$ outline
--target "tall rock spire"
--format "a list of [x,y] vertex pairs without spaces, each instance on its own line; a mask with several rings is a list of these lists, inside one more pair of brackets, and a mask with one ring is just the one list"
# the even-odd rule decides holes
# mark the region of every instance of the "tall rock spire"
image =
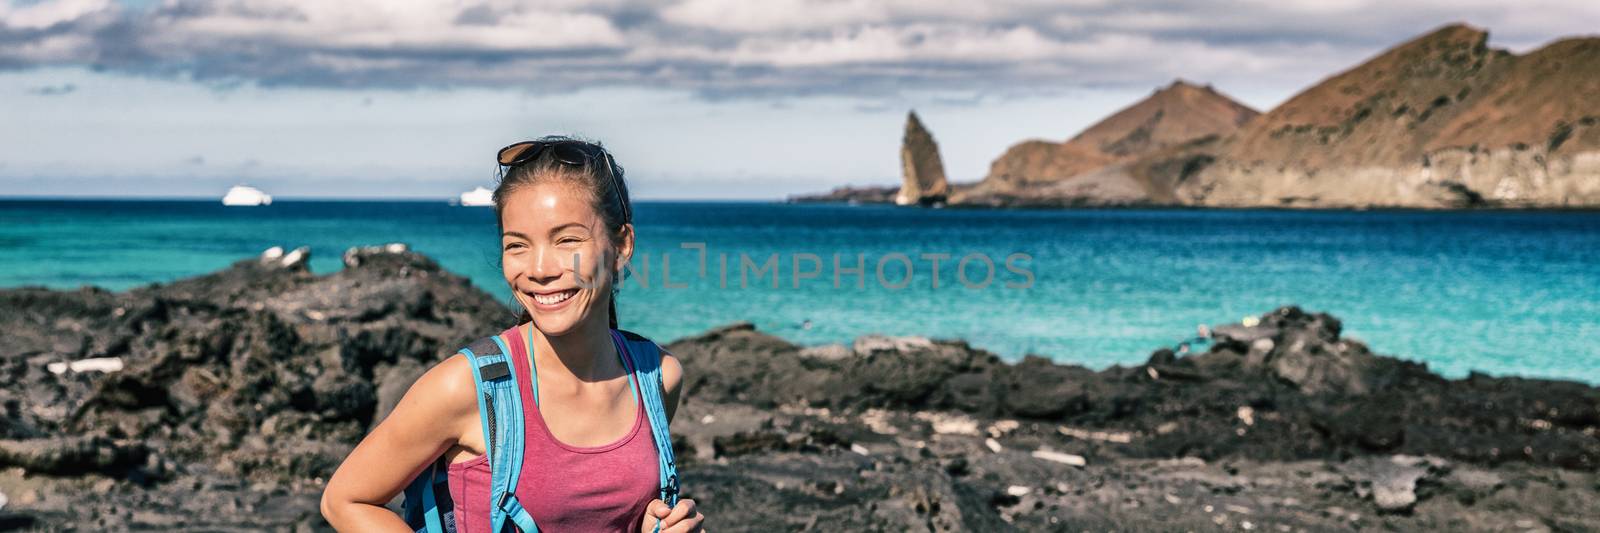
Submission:
[[903,205],[928,205],[945,202],[949,194],[949,188],[937,144],[913,110],[908,115],[904,133],[901,154],[903,174],[903,184],[896,198],[896,203]]

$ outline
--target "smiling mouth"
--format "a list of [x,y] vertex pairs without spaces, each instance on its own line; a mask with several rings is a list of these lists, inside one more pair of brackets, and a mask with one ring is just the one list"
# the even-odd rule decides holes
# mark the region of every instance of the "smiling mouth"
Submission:
[[559,304],[569,299],[577,294],[578,289],[567,289],[569,290],[546,294],[533,294],[532,297],[539,304],[548,306]]

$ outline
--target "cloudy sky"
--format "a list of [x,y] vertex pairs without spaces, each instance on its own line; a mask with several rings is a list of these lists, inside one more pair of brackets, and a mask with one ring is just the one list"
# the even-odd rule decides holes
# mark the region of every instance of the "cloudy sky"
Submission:
[[939,139],[952,180],[975,181],[1008,145],[1025,138],[1061,139],[1176,78],[1208,83],[1258,109],[1267,109],[1304,87],[1404,40],[1451,21],[1490,29],[1492,45],[1522,52],[1562,36],[1590,34],[1600,30],[1600,1],[1250,0],[1193,1],[1031,0],[728,0],[515,2],[498,0],[218,0],[214,1],[0,0],[0,196],[217,196],[233,183],[248,182],[281,196],[444,197],[493,179],[493,151],[510,141],[550,133],[572,133],[603,141],[616,152],[640,198],[774,198],[851,183],[894,184],[898,179],[898,144],[905,112],[914,107]]

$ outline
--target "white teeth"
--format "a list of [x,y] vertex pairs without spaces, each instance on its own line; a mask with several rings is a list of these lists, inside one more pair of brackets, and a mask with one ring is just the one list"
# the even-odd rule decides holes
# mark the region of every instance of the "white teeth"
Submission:
[[539,303],[545,305],[553,305],[562,302],[576,294],[576,290],[570,290],[548,295],[542,295],[536,294],[532,297]]

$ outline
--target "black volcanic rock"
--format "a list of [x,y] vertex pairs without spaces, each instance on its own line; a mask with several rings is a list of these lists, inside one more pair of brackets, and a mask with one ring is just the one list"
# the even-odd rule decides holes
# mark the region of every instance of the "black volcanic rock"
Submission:
[[[1341,338],[1337,319],[1288,306],[1262,316],[1258,326],[1227,325],[1216,327],[1216,341],[1208,352],[1180,358],[1158,350],[1149,365],[1095,372],[1030,356],[1013,365],[959,341],[904,339],[892,350],[856,351],[844,358],[810,358],[802,348],[744,326],[675,341],[667,348],[685,362],[687,402],[741,403],[762,406],[798,405],[839,410],[880,409],[957,411],[980,417],[1007,417],[1138,433],[1148,438],[1116,448],[1120,455],[1151,457],[1192,455],[1206,459],[1241,457],[1282,460],[1339,457],[1350,454],[1393,452],[1484,462],[1514,460],[1594,471],[1600,464],[1600,443],[1594,439],[1593,413],[1600,404],[1600,389],[1569,382],[1478,377],[1450,382],[1429,372],[1424,365],[1369,353],[1364,344]],[[1543,453],[1509,454],[1531,446]],[[1526,430],[1536,419],[1547,431]],[[1249,408],[1252,420],[1244,421],[1240,410]],[[1177,424],[1178,430],[1161,431],[1168,424]]]
[[[0,364],[8,382],[22,385],[0,391],[0,404],[8,406],[0,431],[6,438],[64,438],[73,443],[60,449],[110,449],[86,460],[69,453],[46,460],[20,452],[0,455],[0,461],[34,470],[59,471],[74,468],[103,471],[122,467],[119,448],[100,443],[133,440],[179,462],[223,462],[222,474],[278,479],[286,475],[324,477],[369,427],[378,404],[373,374],[398,365],[432,364],[476,336],[492,332],[510,321],[510,313],[464,279],[441,270],[431,259],[402,250],[369,255],[361,267],[316,277],[305,268],[305,250],[241,261],[221,272],[116,294],[93,290],[60,293],[35,289],[0,291],[0,326],[19,340],[0,346]],[[247,458],[267,452],[286,455],[305,453],[315,457],[283,458],[286,463],[324,465],[307,470],[244,469]],[[113,372],[50,372],[46,365],[87,358],[115,358],[123,367]],[[29,450],[27,439],[5,449]]]
[[[803,529],[830,526],[851,530],[1213,529],[1218,527],[1307,529],[1500,530],[1539,524],[1566,530],[1600,529],[1600,389],[1579,383],[1484,376],[1446,381],[1417,363],[1371,353],[1331,316],[1288,307],[1262,315],[1256,325],[1219,325],[1208,350],[1186,355],[1158,349],[1144,365],[1095,371],[1031,356],[1013,363],[957,340],[866,336],[849,346],[801,347],[741,322],[667,345],[686,367],[684,396],[672,427],[687,491],[719,530]],[[325,479],[422,371],[466,343],[510,324],[512,313],[466,281],[402,246],[356,248],[345,254],[346,269],[322,276],[306,271],[303,251],[247,260],[217,273],[131,291],[0,289],[0,376],[12,385],[0,389],[0,491],[8,500],[0,526],[183,529],[324,529],[315,502]]]

